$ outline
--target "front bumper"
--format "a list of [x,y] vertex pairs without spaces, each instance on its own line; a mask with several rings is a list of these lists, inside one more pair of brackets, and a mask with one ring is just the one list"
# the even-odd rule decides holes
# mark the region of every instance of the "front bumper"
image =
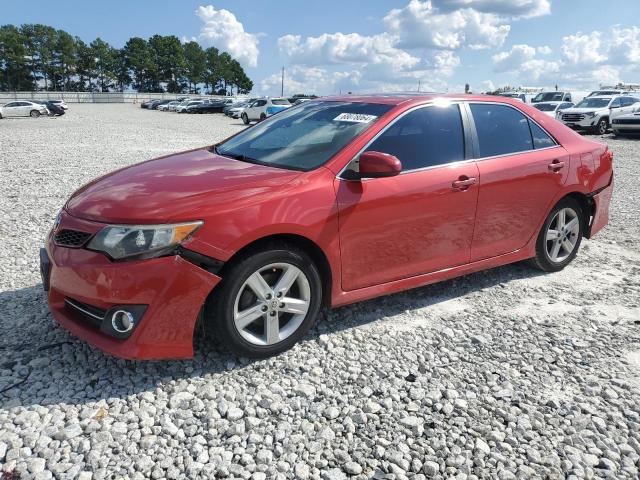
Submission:
[[[50,309],[56,321],[69,332],[108,353],[127,359],[161,359],[193,357],[193,336],[196,323],[205,299],[221,278],[176,255],[146,260],[114,262],[102,254],[81,248],[69,248],[56,246],[50,233],[41,257],[43,285],[48,288],[48,300]],[[69,306],[69,299],[76,304],[87,305],[99,311],[109,311],[118,306],[145,306],[144,312],[130,336],[124,339],[117,338],[105,332],[89,318]],[[103,225],[64,215],[58,230],[72,227],[94,233]]]
[[591,118],[587,117],[584,119],[579,121],[573,122],[561,120],[567,127],[578,130],[584,130],[591,129],[596,127],[600,118],[596,116]]

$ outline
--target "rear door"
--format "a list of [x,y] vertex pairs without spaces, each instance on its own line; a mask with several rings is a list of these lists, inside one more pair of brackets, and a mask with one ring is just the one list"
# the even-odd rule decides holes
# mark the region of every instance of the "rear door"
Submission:
[[479,192],[477,213],[471,252],[471,262],[515,251],[523,247],[533,235],[537,235],[537,227],[550,210],[552,201],[567,180],[570,158],[566,151],[545,131],[531,119],[514,107],[504,104],[484,102],[468,104],[475,127],[474,144],[481,182]]

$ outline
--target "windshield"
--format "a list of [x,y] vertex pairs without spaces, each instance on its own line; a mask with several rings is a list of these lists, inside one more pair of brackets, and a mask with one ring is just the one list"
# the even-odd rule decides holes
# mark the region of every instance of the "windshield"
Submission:
[[564,92],[543,92],[538,94],[534,97],[532,101],[535,102],[562,101],[564,94]]
[[577,108],[603,108],[608,106],[611,99],[609,98],[585,98],[574,107]]
[[391,109],[391,105],[345,102],[308,102],[288,109],[244,131],[218,146],[216,150],[218,154],[249,162],[296,170],[311,170],[325,163],[359,134],[374,123],[377,119]]
[[595,91],[589,94],[588,96],[590,97],[594,96],[607,95],[616,95],[622,93],[618,91],[608,91],[604,90],[606,91]]
[[284,99],[276,99],[272,100],[272,102],[273,105],[290,105],[290,103],[288,100]]
[[556,107],[556,104],[543,103],[539,103],[535,105],[534,106],[534,107],[541,111],[555,111]]

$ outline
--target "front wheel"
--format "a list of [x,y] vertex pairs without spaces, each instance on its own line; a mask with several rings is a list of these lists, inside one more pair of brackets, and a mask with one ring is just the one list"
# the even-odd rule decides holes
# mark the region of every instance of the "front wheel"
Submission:
[[289,349],[303,337],[316,320],[322,302],[322,283],[318,269],[308,255],[293,246],[275,247],[246,256],[233,265],[223,278],[208,309],[208,318],[222,344],[235,354],[255,358],[263,358],[275,355]]
[[596,133],[603,135],[608,131],[609,125],[607,118],[603,118],[598,121],[596,128]]
[[30,113],[30,115],[32,118],[36,118],[40,116],[41,114],[40,112],[36,110],[32,110]]
[[579,249],[583,233],[584,222],[582,208],[575,199],[565,198],[558,203],[549,214],[539,234],[536,244],[536,255],[532,260],[532,264],[541,270],[548,272],[560,271],[574,259]]
[[243,113],[241,117],[244,124],[247,125],[250,123],[249,120],[249,119],[246,113]]

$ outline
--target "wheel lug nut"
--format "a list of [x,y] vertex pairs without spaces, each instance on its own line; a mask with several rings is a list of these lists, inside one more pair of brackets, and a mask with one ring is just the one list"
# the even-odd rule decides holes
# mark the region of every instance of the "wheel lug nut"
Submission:
[[270,316],[275,316],[276,314],[276,312],[275,311],[271,311],[270,314]]
[[282,297],[282,292],[278,292],[277,295],[278,298]]
[[268,308],[267,306],[263,306],[262,309],[263,312],[265,312],[269,309]]
[[279,306],[279,308],[284,308],[285,306],[285,304],[284,303],[280,303]]
[[267,294],[266,297],[267,300],[269,300],[273,297],[272,296],[271,294]]

